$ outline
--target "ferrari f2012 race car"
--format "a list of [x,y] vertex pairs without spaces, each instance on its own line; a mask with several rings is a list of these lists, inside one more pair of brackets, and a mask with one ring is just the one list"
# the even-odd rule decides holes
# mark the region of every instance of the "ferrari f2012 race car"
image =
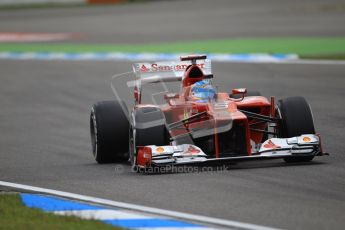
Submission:
[[[257,92],[250,92],[243,88],[234,89],[230,92],[218,92],[212,81],[211,61],[204,55],[182,56],[180,61],[170,62],[137,63],[133,65],[133,80],[128,80],[127,85],[133,88],[134,105],[129,110],[127,104],[118,96],[117,100],[99,102],[93,105],[90,118],[91,139],[93,155],[98,163],[109,163],[129,160],[133,167],[144,169],[156,167],[187,165],[198,165],[225,164],[238,161],[281,158],[288,162],[303,162],[310,161],[316,156],[324,155],[321,144],[320,135],[316,134],[313,121],[313,117],[310,106],[303,97],[291,97],[279,100],[277,104],[274,97],[267,98],[262,96]],[[143,103],[144,94],[157,95],[148,90],[143,90],[144,85],[167,84],[172,82],[179,83],[176,92],[171,92],[166,88],[161,95],[163,99],[161,103]]]

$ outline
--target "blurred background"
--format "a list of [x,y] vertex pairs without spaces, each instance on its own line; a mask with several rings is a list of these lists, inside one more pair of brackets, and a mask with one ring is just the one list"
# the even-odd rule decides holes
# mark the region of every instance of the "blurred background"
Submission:
[[[286,229],[343,229],[345,208],[345,169],[344,142],[345,114],[344,103],[345,93],[344,66],[345,50],[345,0],[211,0],[130,1],[98,0],[0,0],[0,180],[22,183],[166,209],[186,212]],[[322,135],[325,149],[332,156],[315,159],[312,163],[288,165],[279,160],[266,163],[247,163],[236,165],[230,170],[211,173],[173,174],[148,176],[133,174],[129,165],[124,165],[124,173],[116,174],[113,165],[97,165],[92,157],[89,133],[89,118],[91,105],[95,102],[115,98],[110,86],[112,75],[132,71],[132,63],[141,60],[177,59],[181,53],[206,53],[212,59],[215,82],[221,90],[230,92],[232,88],[241,87],[259,91],[266,96],[275,95],[277,99],[292,96],[304,96],[309,102],[313,110],[316,129]]]
[[[258,2],[250,0],[239,1],[229,0],[209,1],[205,0],[185,1],[178,0],[162,1],[128,0],[0,0],[1,16],[0,51],[37,52],[135,52],[173,53],[180,52],[198,52],[231,54],[257,53],[280,54],[297,54],[303,58],[339,59],[344,57],[345,48],[344,41],[344,24],[345,2],[340,0],[319,0],[287,1],[262,0]],[[3,44],[5,43],[21,42],[26,44]]]

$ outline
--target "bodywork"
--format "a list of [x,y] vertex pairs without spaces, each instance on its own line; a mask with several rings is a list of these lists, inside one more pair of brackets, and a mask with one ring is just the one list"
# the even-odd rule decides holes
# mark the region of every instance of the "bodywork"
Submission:
[[[232,97],[230,92],[218,92],[213,100],[204,101],[193,98],[190,93],[190,88],[194,83],[204,79],[213,79],[211,61],[204,56],[182,57],[180,62],[135,63],[133,69],[136,79],[126,84],[134,88],[133,93],[135,104],[132,110],[132,114],[140,108],[157,108],[165,114],[160,119],[152,121],[132,121],[134,129],[143,128],[148,128],[159,123],[165,123],[169,145],[159,146],[154,145],[140,146],[135,146],[135,164],[142,168],[157,166],[221,163],[237,161],[279,158],[284,158],[292,156],[312,156],[323,155],[320,136],[306,133],[300,136],[288,138],[280,138],[280,121],[279,110],[275,104],[275,97],[268,98],[261,96],[246,96],[246,89],[235,89],[231,92],[239,96],[236,98]],[[143,93],[143,86],[147,84],[164,83],[166,82],[179,82],[181,88],[176,92],[165,92],[161,95],[164,99],[162,103],[147,104],[142,101]]]

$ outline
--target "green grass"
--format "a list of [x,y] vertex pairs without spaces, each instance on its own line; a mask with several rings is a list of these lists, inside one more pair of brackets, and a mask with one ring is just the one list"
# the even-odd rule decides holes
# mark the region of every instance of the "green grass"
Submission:
[[259,53],[282,54],[298,54],[301,58],[322,59],[345,59],[345,37],[320,37],[318,38],[269,38],[247,39],[232,39],[210,40],[182,42],[149,44],[91,44],[69,43],[0,43],[0,52],[62,52],[75,53],[98,52],[127,52],[140,53],[144,52],[161,53],[222,53],[226,54],[231,53],[235,54],[242,53]]
[[284,38],[252,39],[234,39],[212,40],[182,42],[168,43],[146,44],[81,44],[59,43],[28,43],[24,44],[20,43],[0,43],[0,52],[12,51],[21,52],[73,52],[77,53],[92,52],[140,52],[189,53],[247,53],[281,53],[285,54],[290,53],[294,53],[302,56],[305,55],[327,55],[345,53],[345,37],[337,37],[333,38]]
[[345,60],[345,53],[336,53],[332,54],[327,54],[311,55],[301,55],[300,58],[305,59],[311,59],[328,60]]
[[95,229],[100,230],[111,229],[120,230],[120,228],[115,228],[110,225],[97,221],[93,220],[83,220],[79,218],[75,217],[60,216],[49,213],[46,213],[40,210],[36,209],[29,208],[23,205],[20,198],[18,194],[0,194],[0,229],[14,230],[47,229],[58,229],[65,230],[74,229],[93,230]]

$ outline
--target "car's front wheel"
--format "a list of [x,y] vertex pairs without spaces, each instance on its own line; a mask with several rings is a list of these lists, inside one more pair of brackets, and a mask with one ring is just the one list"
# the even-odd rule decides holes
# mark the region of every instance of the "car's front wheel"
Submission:
[[[284,138],[299,136],[305,134],[315,134],[315,130],[314,125],[312,113],[311,109],[307,101],[302,97],[290,97],[278,101],[278,106],[279,112],[282,120],[280,130],[280,136]],[[304,162],[311,161],[315,156],[298,156],[294,157],[287,157],[283,159],[288,163],[297,162]]]
[[128,135],[129,123],[126,114],[128,112],[125,104],[121,101],[102,101],[94,104],[91,110],[90,121],[90,129],[92,148],[93,155],[96,161],[101,164],[106,163],[120,162],[128,160]]
[[129,134],[129,149],[131,165],[135,168],[136,164],[136,150],[137,146],[141,146],[154,145],[160,146],[169,145],[168,132],[166,128],[165,119],[164,113],[157,107],[144,107],[142,108],[137,108],[133,113],[131,117],[131,124]]

